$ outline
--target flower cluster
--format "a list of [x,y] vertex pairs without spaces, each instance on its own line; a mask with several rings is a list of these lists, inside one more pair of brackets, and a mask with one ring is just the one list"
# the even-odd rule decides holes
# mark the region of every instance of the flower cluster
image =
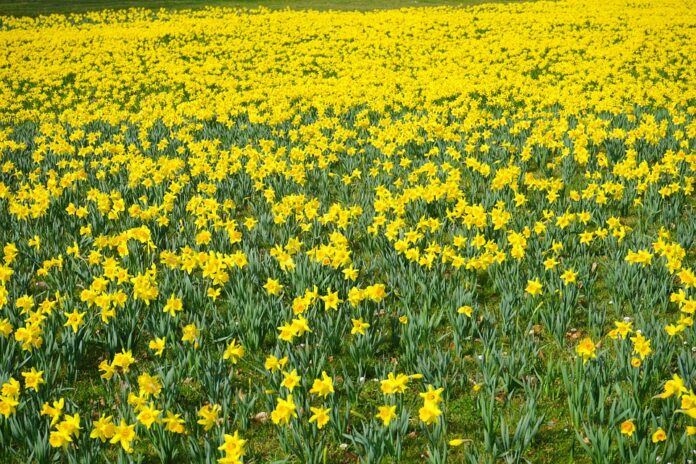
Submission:
[[0,455],[21,462],[380,462],[538,462],[584,460],[596,462],[686,462],[696,441],[696,378],[694,314],[696,310],[696,57],[694,8],[682,0],[561,0],[358,12],[212,8],[176,11],[136,9],[0,19],[0,400]]

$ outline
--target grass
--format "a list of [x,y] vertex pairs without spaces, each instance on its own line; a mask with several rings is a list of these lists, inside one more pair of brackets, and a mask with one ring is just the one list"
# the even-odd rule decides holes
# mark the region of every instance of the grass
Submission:
[[261,6],[273,9],[283,9],[358,10],[362,11],[380,9],[426,6],[453,5],[470,5],[484,3],[491,0],[381,0],[377,3],[373,0],[78,0],[74,1],[58,0],[0,0],[0,15],[13,16],[35,16],[53,14],[81,13],[89,11],[112,9],[137,8],[198,9],[208,7],[255,8]]
[[[278,0],[176,0],[171,1],[151,0],[80,0],[68,3],[52,0],[0,1],[0,15],[32,16],[55,13],[75,13],[87,11],[136,7],[154,8],[191,9],[215,6],[253,8],[261,5],[274,9],[291,8],[295,9],[350,10],[363,10],[420,6],[453,5],[467,5],[483,3],[487,0],[385,0],[376,5],[367,0],[298,0],[293,2]],[[539,409],[545,418],[542,430],[527,456],[531,462],[546,463],[587,463],[589,458],[583,455],[576,456],[577,439],[572,429],[563,387],[557,384],[550,388],[552,394],[542,399]],[[467,436],[473,431],[475,437],[480,438],[475,432],[481,429],[473,395],[463,395],[448,405],[452,434]],[[275,440],[272,424],[253,424],[245,434],[254,448],[256,454],[266,460],[284,458]],[[91,410],[96,406],[94,398],[103,397],[105,392],[98,382],[98,376],[92,368],[95,376],[80,381],[75,386],[75,401],[81,410]],[[492,313],[498,306],[500,298],[487,275],[479,281],[483,303]],[[201,404],[205,399],[196,381],[182,385],[179,400],[188,404]],[[353,457],[334,447],[330,452],[332,462],[353,462]],[[602,301],[610,297],[605,280],[600,278],[597,283],[598,293],[594,296]],[[550,338],[544,345],[549,348],[551,358],[561,357],[565,352]],[[411,462],[423,461],[418,446],[409,446],[407,459]],[[375,389],[375,400],[368,399],[362,406],[371,412],[378,406],[380,397]],[[639,220],[635,215],[622,218],[625,225],[633,225]],[[462,452],[453,452],[452,462],[459,462]],[[415,435],[409,439],[420,445],[423,440]],[[621,314],[616,314],[614,319],[618,319]],[[147,358],[144,353],[138,358]]]

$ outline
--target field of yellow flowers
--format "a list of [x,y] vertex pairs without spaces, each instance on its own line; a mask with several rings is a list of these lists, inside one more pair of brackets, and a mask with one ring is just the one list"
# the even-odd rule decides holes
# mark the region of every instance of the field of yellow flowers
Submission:
[[563,0],[362,12],[210,9],[178,11],[135,9],[37,17],[0,17],[0,440],[0,462],[339,463],[558,463],[683,463],[696,458],[696,212],[696,8],[681,0]]

